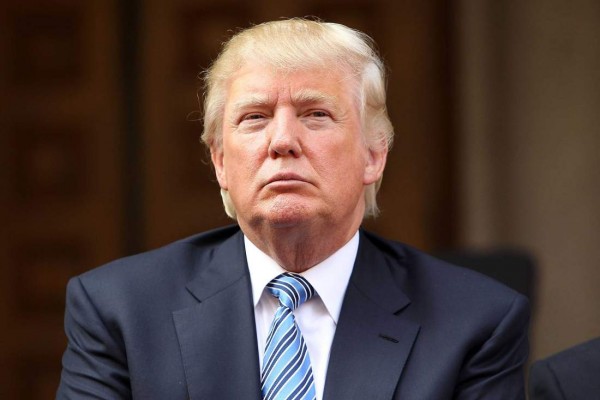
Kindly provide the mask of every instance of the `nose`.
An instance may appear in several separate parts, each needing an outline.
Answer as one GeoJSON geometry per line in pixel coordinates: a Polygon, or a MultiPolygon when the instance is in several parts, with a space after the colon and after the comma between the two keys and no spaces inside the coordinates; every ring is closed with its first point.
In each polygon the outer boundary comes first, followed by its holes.
{"type": "Polygon", "coordinates": [[[269,156],[272,158],[276,158],[284,156],[299,157],[302,153],[302,147],[300,141],[299,135],[301,127],[299,126],[295,113],[282,111],[276,115],[272,124],[271,125],[269,148],[269,156]]]}

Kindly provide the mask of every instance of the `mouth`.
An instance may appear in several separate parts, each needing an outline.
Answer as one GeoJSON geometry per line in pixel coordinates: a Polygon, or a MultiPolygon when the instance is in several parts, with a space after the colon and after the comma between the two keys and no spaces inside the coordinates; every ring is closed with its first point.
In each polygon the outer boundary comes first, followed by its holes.
{"type": "Polygon", "coordinates": [[[299,183],[297,182],[309,183],[309,181],[301,176],[297,174],[290,172],[284,173],[278,173],[273,176],[266,182],[265,186],[270,184],[277,183],[299,183]]]}

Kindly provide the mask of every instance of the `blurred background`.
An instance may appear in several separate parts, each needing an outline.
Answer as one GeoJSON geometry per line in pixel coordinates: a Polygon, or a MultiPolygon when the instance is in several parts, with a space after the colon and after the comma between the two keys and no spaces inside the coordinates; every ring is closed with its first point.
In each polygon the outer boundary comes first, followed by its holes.
{"type": "Polygon", "coordinates": [[[221,42],[239,27],[283,17],[312,15],[358,28],[374,37],[389,68],[389,111],[397,131],[380,194],[382,217],[365,225],[383,235],[438,254],[517,254],[530,270],[523,278],[533,305],[531,332],[532,361],[600,334],[600,3],[596,0],[533,0],[529,1],[467,0],[448,1],[390,0],[239,1],[229,0],[103,0],[5,0],[0,4],[0,399],[53,399],[60,375],[60,357],[66,343],[62,327],[65,286],[68,278],[118,257],[153,248],[190,234],[230,223],[222,210],[218,188],[198,137],[201,131],[197,98],[201,85],[198,74],[216,56],[221,42]]]}

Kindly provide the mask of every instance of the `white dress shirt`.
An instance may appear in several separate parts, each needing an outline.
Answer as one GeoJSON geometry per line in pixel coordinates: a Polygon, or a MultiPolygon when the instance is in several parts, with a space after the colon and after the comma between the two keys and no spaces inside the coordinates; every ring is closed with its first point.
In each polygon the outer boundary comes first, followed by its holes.
{"type": "MultiPolygon", "coordinates": [[[[299,328],[305,340],[310,358],[313,372],[317,400],[322,399],[330,351],[344,296],[357,254],[359,239],[358,231],[345,245],[328,258],[306,271],[300,274],[310,282],[317,294],[293,312],[299,328]]],[[[280,274],[286,271],[267,255],[260,250],[248,239],[244,237],[246,254],[252,286],[260,365],[262,369],[263,359],[266,341],[272,320],[278,307],[278,300],[265,290],[267,283],[280,274]]]]}

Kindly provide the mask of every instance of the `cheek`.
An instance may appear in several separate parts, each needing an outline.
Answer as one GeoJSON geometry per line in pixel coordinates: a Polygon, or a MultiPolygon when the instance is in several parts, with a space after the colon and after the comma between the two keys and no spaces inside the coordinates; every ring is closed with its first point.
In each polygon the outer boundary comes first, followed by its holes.
{"type": "Polygon", "coordinates": [[[366,163],[365,156],[365,151],[353,141],[348,140],[331,146],[326,146],[314,153],[313,163],[321,172],[324,179],[340,187],[339,190],[346,191],[356,190],[352,183],[359,182],[362,184],[366,163]]]}
{"type": "Polygon", "coordinates": [[[256,175],[260,167],[261,161],[260,151],[251,143],[239,143],[234,146],[229,146],[227,154],[225,158],[227,175],[229,181],[231,186],[235,182],[236,185],[248,185],[252,177],[256,175]]]}

